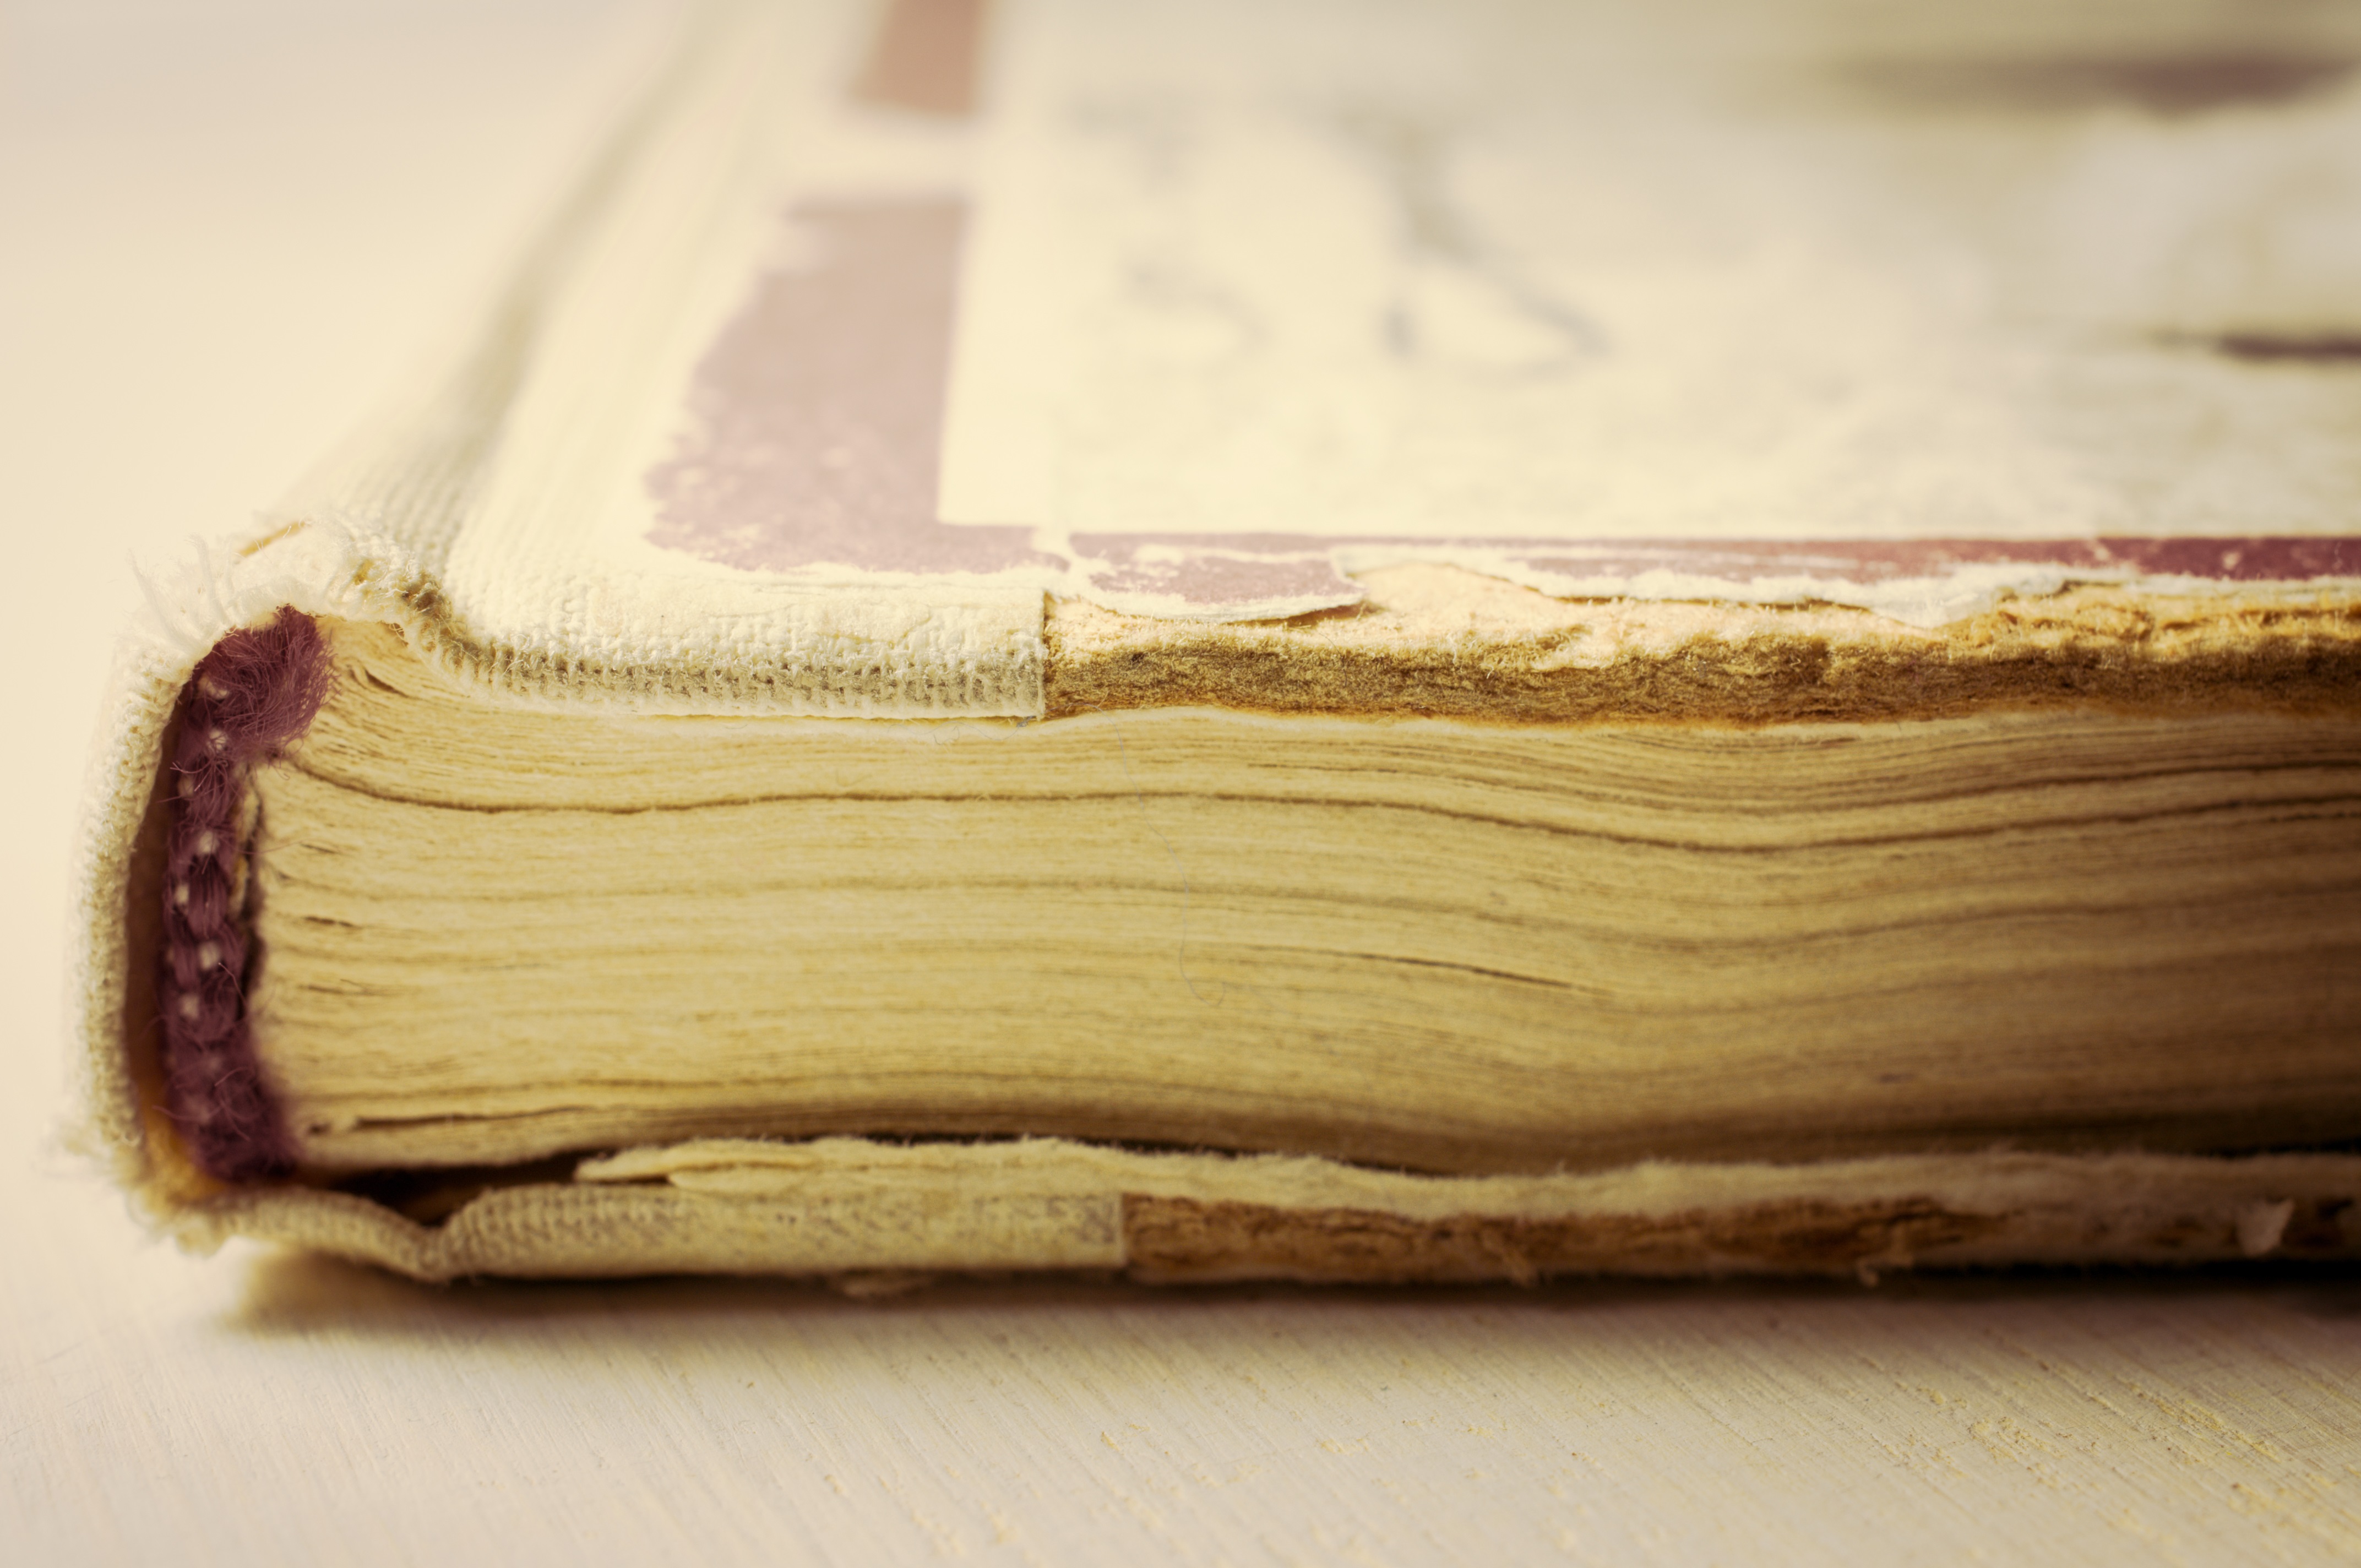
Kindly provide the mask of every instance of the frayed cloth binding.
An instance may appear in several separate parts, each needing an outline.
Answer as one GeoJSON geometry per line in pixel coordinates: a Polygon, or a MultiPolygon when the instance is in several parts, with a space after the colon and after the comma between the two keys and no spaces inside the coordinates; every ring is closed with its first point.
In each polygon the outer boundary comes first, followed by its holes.
{"type": "Polygon", "coordinates": [[[230,630],[198,664],[180,697],[170,762],[172,775],[158,990],[169,1112],[197,1165],[215,1177],[236,1182],[282,1177],[294,1167],[294,1143],[266,1080],[251,1036],[245,999],[258,956],[250,936],[246,859],[252,828],[247,805],[249,773],[307,730],[326,696],[331,677],[325,641],[312,618],[285,609],[267,627],[230,630]]]}

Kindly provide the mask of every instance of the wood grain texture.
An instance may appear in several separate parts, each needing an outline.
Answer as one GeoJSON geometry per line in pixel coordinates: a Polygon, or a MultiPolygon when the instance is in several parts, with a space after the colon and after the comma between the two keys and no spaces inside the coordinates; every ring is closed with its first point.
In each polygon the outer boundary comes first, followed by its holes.
{"type": "Polygon", "coordinates": [[[431,1289],[311,1257],[234,1252],[207,1264],[130,1249],[87,1188],[42,1182],[38,1290],[20,1274],[6,1352],[7,1502],[32,1562],[196,1561],[520,1562],[1499,1563],[2341,1562],[2361,1548],[2361,1283],[2348,1276],[2033,1277],[1839,1287],[1591,1288],[1375,1293],[969,1284],[862,1300],[804,1286],[722,1281],[431,1289]]]}

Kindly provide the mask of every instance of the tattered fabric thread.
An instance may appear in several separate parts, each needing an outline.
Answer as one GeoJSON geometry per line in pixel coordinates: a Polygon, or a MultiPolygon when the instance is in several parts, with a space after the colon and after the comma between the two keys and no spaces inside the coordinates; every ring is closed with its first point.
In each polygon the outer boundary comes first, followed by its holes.
{"type": "Polygon", "coordinates": [[[244,869],[247,850],[246,805],[249,773],[308,729],[326,695],[332,676],[325,641],[312,618],[283,609],[267,628],[232,630],[199,663],[180,698],[163,892],[163,927],[159,981],[168,1108],[199,1168],[225,1180],[248,1181],[284,1176],[294,1165],[294,1143],[263,1075],[251,1036],[245,999],[257,954],[249,935],[244,869]]]}

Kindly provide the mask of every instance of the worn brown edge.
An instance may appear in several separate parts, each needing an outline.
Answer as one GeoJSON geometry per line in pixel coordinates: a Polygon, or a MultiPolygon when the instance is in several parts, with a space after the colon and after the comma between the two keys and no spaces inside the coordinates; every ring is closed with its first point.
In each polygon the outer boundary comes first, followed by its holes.
{"type": "MultiPolygon", "coordinates": [[[[1602,1213],[1530,1218],[1470,1214],[1427,1221],[1362,1210],[1301,1210],[1128,1194],[1122,1199],[1126,1250],[1133,1276],[1156,1283],[1202,1283],[1277,1278],[1337,1283],[1532,1283],[1566,1276],[1860,1275],[1879,1270],[2052,1262],[2212,1262],[2250,1255],[2235,1226],[2184,1213],[2158,1219],[2126,1234],[2088,1234],[2081,1255],[2059,1257],[2059,1241],[2023,1216],[1953,1209],[1930,1197],[1904,1195],[1853,1203],[1806,1199],[1656,1215],[1602,1213]]],[[[2350,1199],[2299,1199],[2268,1255],[2317,1262],[2357,1255],[2350,1199]]]]}
{"type": "Polygon", "coordinates": [[[2157,715],[2231,709],[2331,712],[2361,709],[2361,592],[2334,589],[2295,599],[2241,595],[2161,596],[2117,587],[2088,587],[2013,601],[1930,631],[1846,607],[1554,600],[1495,583],[1489,592],[1523,596],[1510,624],[1470,617],[1459,630],[1375,601],[1352,610],[1265,623],[1206,624],[1123,615],[1078,601],[1054,601],[1045,621],[1047,717],[1150,707],[1210,706],[1277,713],[1430,716],[1502,723],[1707,722],[1744,725],[1950,718],[1995,709],[2079,706],[2157,715]]]}

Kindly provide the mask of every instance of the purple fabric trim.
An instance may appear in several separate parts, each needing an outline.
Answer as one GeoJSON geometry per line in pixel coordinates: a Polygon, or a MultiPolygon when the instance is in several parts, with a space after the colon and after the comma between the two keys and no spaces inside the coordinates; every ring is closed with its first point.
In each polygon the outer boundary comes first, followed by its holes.
{"type": "Polygon", "coordinates": [[[247,1181],[284,1176],[294,1167],[294,1145],[255,1052],[246,1010],[247,987],[257,959],[239,872],[248,848],[241,833],[249,773],[309,729],[327,692],[332,675],[324,641],[312,619],[284,609],[268,628],[231,631],[200,662],[180,698],[177,736],[169,763],[176,781],[170,803],[159,983],[168,1109],[199,1168],[225,1180],[247,1181]]]}

